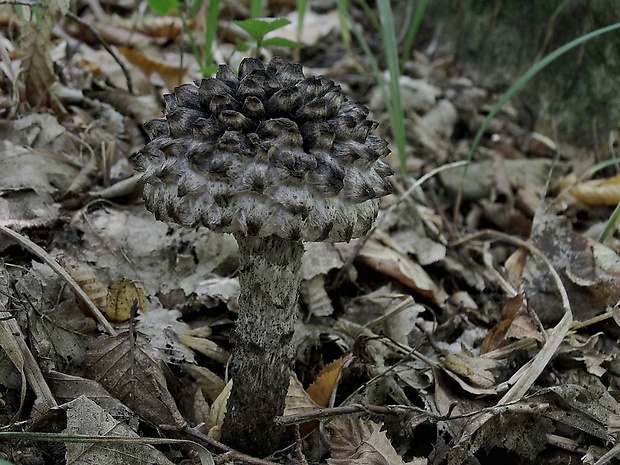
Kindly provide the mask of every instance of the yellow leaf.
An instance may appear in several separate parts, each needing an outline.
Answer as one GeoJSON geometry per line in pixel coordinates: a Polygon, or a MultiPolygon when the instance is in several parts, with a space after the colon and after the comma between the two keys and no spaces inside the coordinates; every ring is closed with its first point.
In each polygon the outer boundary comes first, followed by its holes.
{"type": "Polygon", "coordinates": [[[123,278],[119,280],[115,281],[108,293],[107,298],[105,317],[111,322],[118,323],[126,321],[130,318],[131,307],[136,300],[138,312],[147,313],[146,302],[142,289],[136,286],[135,282],[123,278]]]}
{"type": "Polygon", "coordinates": [[[350,356],[344,356],[327,365],[322,369],[313,383],[308,387],[307,392],[312,400],[323,408],[328,406],[333,392],[336,386],[343,368],[351,358],[350,356]]]}
{"type": "Polygon", "coordinates": [[[620,175],[618,175],[602,180],[594,180],[581,183],[575,186],[571,191],[575,198],[586,205],[617,205],[620,201],[620,175]]]}

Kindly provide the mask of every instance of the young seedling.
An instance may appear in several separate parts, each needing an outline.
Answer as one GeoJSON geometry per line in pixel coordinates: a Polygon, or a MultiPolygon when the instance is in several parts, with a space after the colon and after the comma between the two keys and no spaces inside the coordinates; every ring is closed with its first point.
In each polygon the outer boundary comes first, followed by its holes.
{"type": "Polygon", "coordinates": [[[265,39],[265,36],[269,33],[290,24],[289,20],[285,18],[254,18],[252,19],[233,21],[250,35],[251,40],[247,42],[241,42],[237,43],[237,48],[241,51],[246,51],[252,47],[257,57],[261,47],[276,46],[290,48],[300,48],[301,44],[282,37],[274,37],[265,39]]]}
{"type": "Polygon", "coordinates": [[[382,159],[389,152],[387,142],[371,133],[377,124],[367,119],[367,108],[347,100],[338,86],[323,76],[306,78],[299,64],[285,64],[277,57],[266,66],[256,59],[246,58],[240,65],[237,77],[229,67],[221,65],[215,77],[177,87],[172,95],[165,95],[164,118],[152,120],[144,125],[152,141],[131,159],[135,167],[143,172],[144,198],[147,207],[158,219],[191,227],[203,225],[217,232],[234,234],[239,246],[241,265],[239,275],[241,289],[239,314],[232,338],[232,355],[230,370],[233,384],[223,428],[223,442],[253,455],[266,455],[278,448],[281,432],[273,420],[283,412],[295,350],[291,343],[297,309],[303,241],[346,241],[367,234],[378,212],[379,198],[392,191],[388,178],[393,173],[382,159]]]}

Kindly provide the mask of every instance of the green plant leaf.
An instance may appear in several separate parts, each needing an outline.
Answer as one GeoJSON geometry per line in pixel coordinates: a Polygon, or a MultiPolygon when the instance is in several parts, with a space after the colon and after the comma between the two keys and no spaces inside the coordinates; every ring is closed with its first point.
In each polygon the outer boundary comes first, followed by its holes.
{"type": "Polygon", "coordinates": [[[256,19],[251,19],[236,21],[233,22],[246,31],[254,40],[259,41],[268,33],[291,23],[287,18],[258,18],[256,19]]]}
{"type": "Polygon", "coordinates": [[[147,0],[148,6],[156,13],[161,16],[163,16],[179,8],[179,4],[178,0],[147,0]]]}
{"type": "Polygon", "coordinates": [[[235,49],[241,52],[247,52],[252,46],[256,46],[256,43],[250,43],[239,40],[241,39],[236,39],[235,44],[235,49]]]}
{"type": "Polygon", "coordinates": [[[287,39],[279,37],[272,38],[266,39],[262,42],[262,47],[270,46],[274,46],[292,48],[300,48],[304,45],[301,43],[287,39]]]}

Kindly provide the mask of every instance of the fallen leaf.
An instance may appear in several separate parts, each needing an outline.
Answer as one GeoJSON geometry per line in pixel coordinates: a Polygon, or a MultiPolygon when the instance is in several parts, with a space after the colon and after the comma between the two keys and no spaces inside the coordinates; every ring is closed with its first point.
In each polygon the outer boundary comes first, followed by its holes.
{"type": "Polygon", "coordinates": [[[105,337],[95,342],[85,356],[85,372],[87,377],[99,382],[104,388],[139,415],[142,419],[155,426],[162,424],[175,425],[183,425],[185,422],[168,390],[165,377],[159,362],[147,353],[148,345],[147,341],[133,341],[129,334],[125,333],[114,337],[105,337]]]}
{"type": "Polygon", "coordinates": [[[216,343],[204,337],[199,337],[195,336],[196,330],[193,329],[182,332],[178,334],[178,339],[180,343],[185,345],[220,363],[225,364],[228,362],[230,356],[229,352],[221,347],[216,343]]]}
{"type": "MultiPolygon", "coordinates": [[[[66,442],[66,465],[79,465],[106,464],[113,463],[117,465],[173,465],[160,451],[148,444],[123,443],[119,441],[110,443],[66,442]]],[[[139,439],[139,435],[123,423],[118,421],[94,402],[85,396],[81,396],[66,405],[67,417],[67,426],[63,433],[70,435],[79,435],[105,437],[118,437],[139,439]]]]}
{"type": "Polygon", "coordinates": [[[145,297],[141,288],[137,286],[135,282],[123,278],[114,282],[111,287],[107,295],[105,314],[108,321],[115,323],[121,323],[129,320],[132,307],[136,304],[136,309],[139,314],[143,314],[147,313],[147,309],[145,297]]]}
{"type": "Polygon", "coordinates": [[[116,398],[112,396],[96,381],[55,371],[50,371],[44,375],[57,401],[64,404],[73,401],[79,397],[84,396],[92,400],[101,408],[118,420],[122,421],[129,426],[132,430],[137,431],[139,419],[136,414],[116,398]]]}
{"type": "Polygon", "coordinates": [[[578,184],[571,189],[570,193],[582,203],[586,205],[596,206],[600,205],[611,206],[615,206],[620,203],[620,174],[607,179],[586,181],[578,184]]]}
{"type": "Polygon", "coordinates": [[[443,303],[448,297],[444,290],[439,287],[431,278],[421,266],[406,256],[388,247],[371,238],[364,246],[360,252],[358,260],[373,269],[381,273],[394,278],[409,288],[426,297],[431,299],[438,305],[443,303]]]}
{"type": "Polygon", "coordinates": [[[345,366],[351,360],[351,356],[343,356],[326,365],[319,373],[313,383],[308,387],[307,391],[311,399],[317,404],[322,407],[326,407],[330,404],[330,400],[333,396],[342,371],[345,366]]]}
{"type": "MultiPolygon", "coordinates": [[[[97,308],[104,313],[106,309],[106,299],[108,291],[107,288],[95,274],[94,270],[89,266],[84,263],[78,261],[64,252],[58,252],[55,257],[60,264],[77,283],[80,287],[88,296],[97,308]]],[[[79,297],[76,296],[76,302],[85,315],[91,316],[91,312],[79,297]]]]}
{"type": "Polygon", "coordinates": [[[424,465],[428,463],[426,458],[416,458],[409,462],[405,462],[398,454],[390,442],[385,432],[380,430],[382,425],[368,420],[364,420],[358,419],[335,420],[328,425],[331,438],[330,444],[331,458],[326,459],[329,465],[424,465]]]}
{"type": "Polygon", "coordinates": [[[227,402],[232,390],[232,379],[226,385],[220,394],[213,403],[209,415],[210,423],[214,425],[209,431],[208,435],[216,440],[220,439],[222,425],[226,414],[227,402]]]}

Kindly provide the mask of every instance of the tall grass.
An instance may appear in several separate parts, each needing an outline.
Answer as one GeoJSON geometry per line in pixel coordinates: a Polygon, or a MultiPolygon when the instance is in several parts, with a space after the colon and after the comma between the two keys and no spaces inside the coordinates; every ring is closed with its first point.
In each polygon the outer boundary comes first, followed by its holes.
{"type": "Polygon", "coordinates": [[[552,62],[567,52],[588,41],[603,34],[611,32],[620,29],[620,23],[616,23],[611,25],[598,29],[575,39],[560,47],[547,55],[531,67],[520,77],[516,80],[502,96],[489,113],[477,133],[468,154],[468,160],[473,159],[478,146],[486,130],[489,126],[492,120],[506,103],[538,73],[552,62]]]}
{"type": "Polygon", "coordinates": [[[378,18],[366,1],[362,0],[360,4],[380,36],[384,47],[385,58],[389,79],[389,83],[384,79],[382,71],[376,58],[359,28],[352,20],[348,10],[349,4],[348,0],[338,0],[337,5],[342,23],[348,25],[343,30],[343,42],[346,48],[350,48],[349,30],[353,34],[362,48],[381,91],[388,111],[392,133],[398,152],[399,160],[403,174],[407,176],[406,163],[407,159],[405,122],[400,89],[400,80],[403,64],[411,52],[418,28],[428,2],[424,0],[419,1],[414,11],[414,16],[408,29],[402,57],[399,58],[399,52],[395,34],[396,29],[393,12],[389,0],[377,0],[378,18]]]}

